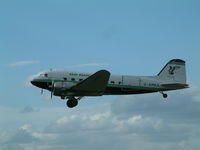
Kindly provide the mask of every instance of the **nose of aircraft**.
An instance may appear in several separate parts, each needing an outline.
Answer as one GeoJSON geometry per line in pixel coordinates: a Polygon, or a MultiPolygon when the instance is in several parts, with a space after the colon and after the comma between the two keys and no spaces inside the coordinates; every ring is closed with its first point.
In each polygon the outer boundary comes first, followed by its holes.
{"type": "Polygon", "coordinates": [[[30,81],[32,85],[33,85],[40,88],[44,89],[48,89],[49,87],[49,83],[45,81],[38,81],[37,77],[36,79],[33,79],[30,81]]]}
{"type": "Polygon", "coordinates": [[[36,80],[35,82],[34,79],[33,79],[30,81],[32,85],[36,86],[37,84],[36,80]]]}
{"type": "Polygon", "coordinates": [[[41,88],[42,87],[42,83],[37,81],[33,79],[29,82],[31,82],[31,84],[37,87],[41,88]]]}

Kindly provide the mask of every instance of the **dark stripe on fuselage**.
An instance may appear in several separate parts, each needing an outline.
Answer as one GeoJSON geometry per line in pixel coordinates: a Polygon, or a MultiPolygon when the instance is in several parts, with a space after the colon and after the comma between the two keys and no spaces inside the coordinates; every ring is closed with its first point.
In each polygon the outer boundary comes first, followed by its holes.
{"type": "Polygon", "coordinates": [[[158,91],[150,90],[141,89],[127,88],[112,87],[107,87],[105,93],[103,94],[108,95],[120,95],[131,94],[135,94],[150,93],[156,92],[158,91]]]}

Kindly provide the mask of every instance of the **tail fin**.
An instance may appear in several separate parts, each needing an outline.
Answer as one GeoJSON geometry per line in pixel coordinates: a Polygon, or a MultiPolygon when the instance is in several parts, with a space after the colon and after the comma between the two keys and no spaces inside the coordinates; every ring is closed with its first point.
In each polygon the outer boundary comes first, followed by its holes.
{"type": "Polygon", "coordinates": [[[186,84],[186,76],[185,61],[178,59],[173,59],[172,61],[171,59],[159,73],[157,76],[161,79],[166,81],[169,82],[175,82],[183,84],[186,84]]]}

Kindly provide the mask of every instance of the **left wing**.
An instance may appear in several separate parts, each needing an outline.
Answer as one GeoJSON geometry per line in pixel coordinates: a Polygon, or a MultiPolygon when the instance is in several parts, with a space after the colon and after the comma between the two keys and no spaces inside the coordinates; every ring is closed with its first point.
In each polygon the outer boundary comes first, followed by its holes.
{"type": "Polygon", "coordinates": [[[106,70],[101,70],[97,72],[87,78],[81,82],[71,88],[71,90],[78,92],[85,93],[94,93],[94,95],[102,95],[104,93],[107,86],[108,81],[110,76],[110,72],[109,72],[106,70]]]}

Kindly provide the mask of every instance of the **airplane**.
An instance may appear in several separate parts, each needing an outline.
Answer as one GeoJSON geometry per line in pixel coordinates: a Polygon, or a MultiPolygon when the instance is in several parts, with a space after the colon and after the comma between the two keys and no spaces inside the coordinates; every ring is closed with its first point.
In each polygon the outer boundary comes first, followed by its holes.
{"type": "Polygon", "coordinates": [[[39,75],[31,80],[31,83],[35,86],[41,88],[43,93],[43,89],[49,90],[51,92],[51,96],[58,96],[62,99],[67,99],[66,105],[70,108],[77,106],[79,100],[85,96],[91,96],[114,95],[140,94],[147,93],[160,92],[163,96],[163,98],[167,98],[167,94],[163,92],[166,91],[175,90],[187,88],[190,86],[186,82],[186,76],[185,61],[180,59],[171,59],[158,74],[154,76],[140,76],[118,75],[111,75],[109,71],[105,70],[100,70],[93,74],[89,73],[80,72],[76,72],[52,70],[44,72],[39,75]]]}

